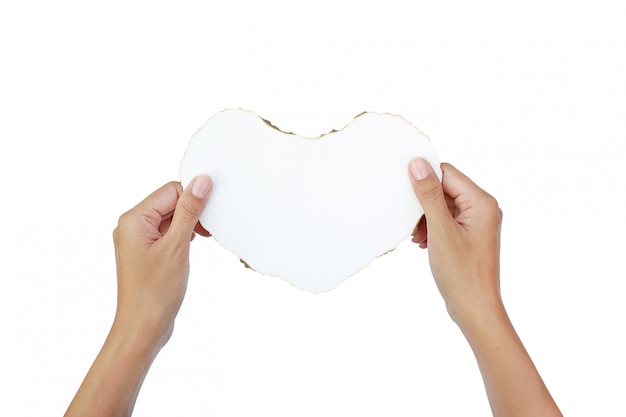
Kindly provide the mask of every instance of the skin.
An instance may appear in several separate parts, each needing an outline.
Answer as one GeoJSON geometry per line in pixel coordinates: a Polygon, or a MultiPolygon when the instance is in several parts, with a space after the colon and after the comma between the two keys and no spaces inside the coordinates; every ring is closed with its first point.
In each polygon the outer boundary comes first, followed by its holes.
{"type": "MultiPolygon", "coordinates": [[[[442,164],[443,178],[441,184],[429,164],[419,157],[410,162],[409,173],[415,193],[426,214],[420,221],[413,241],[428,251],[431,269],[450,316],[463,332],[476,357],[494,416],[562,416],[516,333],[504,309],[499,288],[499,254],[502,213],[495,199],[449,164],[442,164]]],[[[185,295],[189,271],[189,247],[195,235],[211,236],[198,224],[198,218],[208,201],[212,186],[211,178],[204,175],[195,178],[184,191],[179,183],[172,182],[163,186],[121,217],[113,234],[115,247],[118,281],[118,300],[115,318],[107,339],[66,412],[65,416],[130,416],[143,381],[153,361],[172,335],[175,319],[185,295]]]]}
{"type": "Polygon", "coordinates": [[[412,240],[428,250],[429,260],[434,279],[443,298],[450,316],[462,331],[474,353],[482,376],[491,408],[494,416],[562,416],[512,325],[504,307],[500,293],[500,275],[499,268],[502,213],[496,200],[450,164],[441,164],[443,175],[441,185],[431,166],[424,159],[416,158],[410,162],[409,171],[414,191],[425,213],[412,240]]]}
{"type": "Polygon", "coordinates": [[[143,381],[154,359],[173,333],[175,319],[185,295],[189,271],[189,256],[190,242],[196,233],[206,236],[210,234],[198,224],[199,216],[206,204],[212,187],[212,180],[206,175],[195,178],[184,192],[179,183],[169,183],[157,190],[131,210],[121,216],[118,225],[113,234],[117,264],[118,286],[118,300],[115,318],[107,339],[64,416],[130,416],[143,381]]]}

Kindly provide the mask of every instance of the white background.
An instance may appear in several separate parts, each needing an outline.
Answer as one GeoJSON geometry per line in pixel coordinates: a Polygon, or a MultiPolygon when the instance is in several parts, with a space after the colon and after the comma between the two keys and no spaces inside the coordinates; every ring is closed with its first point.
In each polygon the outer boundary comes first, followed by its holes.
{"type": "MultiPolygon", "coordinates": [[[[498,199],[504,211],[502,251],[502,292],[512,320],[562,411],[569,416],[625,416],[624,263],[625,205],[623,143],[626,139],[626,3],[619,1],[439,1],[262,2],[156,1],[25,1],[0,1],[0,165],[2,200],[0,211],[0,415],[62,415],[107,335],[115,307],[115,268],[111,233],[120,215],[166,181],[178,179],[178,166],[192,134],[214,113],[230,106],[251,109],[284,130],[314,136],[342,126],[363,110],[399,113],[431,137],[441,159],[453,163],[498,199]]],[[[489,408],[472,352],[447,314],[429,272],[426,252],[407,241],[331,292],[319,295],[299,291],[281,280],[250,272],[211,238],[193,241],[190,283],[173,338],[154,363],[136,405],[135,416],[204,415],[341,416],[345,415],[434,416],[488,416],[489,408]]]]}

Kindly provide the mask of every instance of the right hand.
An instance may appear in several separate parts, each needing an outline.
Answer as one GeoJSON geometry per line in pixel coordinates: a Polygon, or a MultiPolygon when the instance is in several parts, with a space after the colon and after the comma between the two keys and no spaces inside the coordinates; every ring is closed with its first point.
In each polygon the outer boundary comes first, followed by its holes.
{"type": "Polygon", "coordinates": [[[158,189],[140,203],[120,217],[118,226],[113,232],[117,265],[118,285],[118,298],[116,316],[114,325],[127,331],[130,326],[145,332],[151,330],[151,336],[144,339],[153,339],[156,344],[153,348],[160,349],[169,339],[173,330],[174,321],[184,299],[188,282],[190,242],[197,233],[206,236],[211,235],[200,224],[198,220],[201,213],[208,201],[212,188],[212,179],[207,175],[200,175],[192,180],[184,192],[180,182],[171,182],[158,189]]]}
{"type": "Polygon", "coordinates": [[[413,241],[423,248],[428,248],[430,266],[437,285],[451,317],[459,326],[463,327],[478,314],[502,308],[499,285],[500,230],[502,219],[502,212],[496,200],[450,164],[444,163],[441,166],[443,174],[441,184],[428,161],[415,157],[409,164],[409,173],[414,191],[424,211],[424,216],[420,221],[413,241]]]}

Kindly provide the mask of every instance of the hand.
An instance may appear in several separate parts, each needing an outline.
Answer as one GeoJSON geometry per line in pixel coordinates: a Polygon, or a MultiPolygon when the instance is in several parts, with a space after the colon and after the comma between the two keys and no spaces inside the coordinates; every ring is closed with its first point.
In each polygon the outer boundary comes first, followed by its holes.
{"type": "Polygon", "coordinates": [[[428,250],[432,273],[451,317],[460,327],[475,355],[483,380],[494,416],[562,416],[512,325],[505,310],[500,294],[499,277],[499,256],[502,213],[496,200],[451,165],[443,163],[441,184],[428,162],[420,158],[415,158],[410,162],[409,171],[415,193],[425,213],[412,240],[428,250]]]}
{"type": "Polygon", "coordinates": [[[189,257],[190,241],[194,238],[196,233],[206,236],[210,235],[197,221],[207,201],[212,187],[211,178],[205,175],[195,178],[184,193],[179,183],[171,182],[154,192],[143,201],[120,217],[118,226],[113,232],[117,265],[118,287],[118,302],[115,322],[120,325],[151,329],[160,340],[160,347],[167,342],[173,329],[174,320],[179,310],[185,295],[189,271],[189,257]]]}
{"type": "Polygon", "coordinates": [[[210,235],[197,221],[207,202],[212,188],[212,181],[208,175],[195,177],[184,191],[179,183],[168,183],[153,193],[135,207],[120,217],[118,226],[113,233],[117,266],[118,295],[116,316],[106,341],[66,412],[65,417],[82,416],[130,416],[142,383],[155,357],[171,336],[175,319],[185,295],[189,271],[189,257],[190,243],[196,233],[206,236],[210,235]]]}
{"type": "Polygon", "coordinates": [[[451,165],[445,163],[441,165],[443,174],[441,185],[427,161],[417,158],[412,160],[409,168],[414,190],[426,215],[420,220],[413,241],[420,244],[421,248],[427,248],[432,272],[440,292],[445,301],[449,313],[454,321],[462,325],[465,318],[486,308],[497,306],[501,303],[499,284],[500,229],[502,220],[502,212],[496,200],[451,165]]]}

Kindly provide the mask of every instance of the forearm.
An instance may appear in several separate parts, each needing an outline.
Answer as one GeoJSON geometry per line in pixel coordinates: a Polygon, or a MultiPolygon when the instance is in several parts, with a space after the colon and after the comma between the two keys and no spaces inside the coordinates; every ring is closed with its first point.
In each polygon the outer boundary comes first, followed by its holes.
{"type": "Polygon", "coordinates": [[[114,417],[131,415],[139,390],[153,360],[158,352],[159,341],[154,339],[145,329],[134,330],[115,323],[112,328],[101,350],[75,396],[64,417],[83,416],[114,417]]]}
{"type": "Polygon", "coordinates": [[[459,325],[474,352],[482,376],[494,417],[527,416],[562,416],[516,332],[501,302],[497,300],[482,313],[478,313],[459,325]]]}

